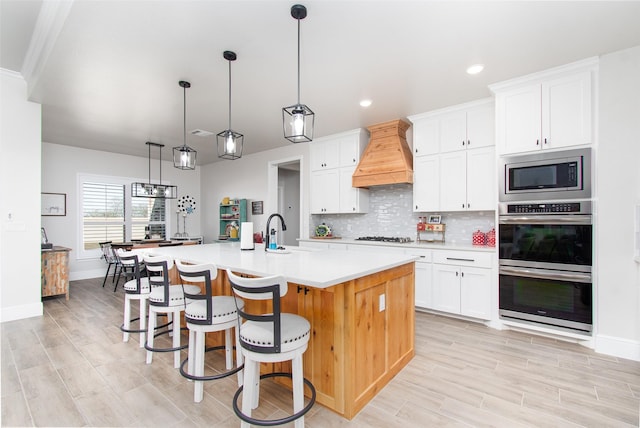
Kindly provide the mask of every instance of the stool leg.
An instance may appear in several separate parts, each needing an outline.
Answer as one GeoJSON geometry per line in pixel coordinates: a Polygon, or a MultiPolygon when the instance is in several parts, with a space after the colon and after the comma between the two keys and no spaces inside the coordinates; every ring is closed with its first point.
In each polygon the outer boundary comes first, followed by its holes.
{"type": "Polygon", "coordinates": [[[146,338],[145,329],[146,331],[146,320],[147,314],[146,316],[147,299],[142,299],[142,297],[139,301],[140,308],[139,311],[140,320],[139,321],[139,329],[141,330],[139,340],[139,345],[141,348],[145,346],[144,345],[146,338]]]}
{"type": "MultiPolygon", "coordinates": [[[[296,413],[302,410],[304,406],[303,362],[302,354],[297,356],[292,359],[292,375],[293,397],[293,411],[296,413]]],[[[303,416],[295,420],[295,428],[304,428],[304,416],[303,416]]]]}
{"type": "MultiPolygon", "coordinates": [[[[245,359],[245,365],[244,369],[245,373],[245,379],[242,397],[242,413],[250,418],[253,408],[258,407],[253,405],[255,395],[255,390],[257,386],[256,378],[259,378],[259,367],[257,362],[249,359],[245,359]]],[[[241,428],[250,428],[249,424],[243,421],[241,424],[241,428]]]]}
{"type": "MultiPolygon", "coordinates": [[[[173,317],[173,347],[175,348],[180,346],[180,318],[176,313],[173,317]]],[[[174,353],[174,368],[179,368],[180,364],[180,350],[176,350],[174,353]]]]}
{"type": "MultiPolygon", "coordinates": [[[[129,330],[130,328],[131,310],[131,301],[128,294],[125,295],[124,314],[123,325],[125,330],[129,330]]],[[[123,334],[123,342],[128,342],[130,334],[126,331],[124,331],[123,334]]]]}
{"type": "Polygon", "coordinates": [[[232,353],[233,347],[231,335],[231,329],[226,329],[225,332],[225,347],[226,365],[226,369],[230,371],[233,367],[233,357],[232,353]]]}
{"type": "MultiPolygon", "coordinates": [[[[147,343],[149,347],[154,347],[154,333],[156,321],[156,312],[150,308],[149,315],[149,319],[147,333],[147,343]]],[[[147,349],[146,363],[151,364],[152,362],[153,352],[148,350],[147,349]]]]}
{"type": "MultiPolygon", "coordinates": [[[[173,314],[169,312],[169,313],[166,314],[167,318],[167,323],[171,323],[173,320],[173,314]]],[[[173,335],[173,331],[171,328],[169,332],[169,337],[172,337],[173,335]]]]}
{"type": "Polygon", "coordinates": [[[190,329],[189,330],[188,358],[187,369],[188,374],[195,375],[194,367],[195,363],[196,343],[196,332],[190,329]]]}
{"type": "MultiPolygon", "coordinates": [[[[205,337],[204,332],[199,331],[195,333],[195,376],[204,376],[204,371],[205,337]]],[[[195,381],[194,390],[194,401],[198,403],[203,400],[203,381],[195,381]]]]}
{"type": "MultiPolygon", "coordinates": [[[[244,356],[243,356],[240,342],[239,337],[239,329],[236,327],[234,327],[235,338],[236,352],[236,367],[240,367],[244,362],[244,356]]],[[[238,377],[238,386],[242,386],[243,384],[244,370],[240,370],[237,375],[238,377]]]]}

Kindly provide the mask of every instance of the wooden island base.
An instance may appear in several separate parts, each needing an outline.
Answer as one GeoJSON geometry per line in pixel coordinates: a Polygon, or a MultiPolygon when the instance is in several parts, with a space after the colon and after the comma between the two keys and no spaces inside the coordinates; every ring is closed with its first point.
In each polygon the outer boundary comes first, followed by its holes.
{"type": "MultiPolygon", "coordinates": [[[[403,265],[325,288],[317,288],[290,283],[288,292],[282,301],[282,311],[296,313],[308,319],[311,324],[312,336],[304,356],[304,376],[312,382],[317,392],[317,402],[350,420],[414,357],[415,322],[414,305],[414,262],[403,265]]],[[[230,289],[225,271],[219,270],[216,287],[217,291],[229,295],[230,289]]],[[[290,372],[290,366],[282,364],[262,365],[262,372],[282,371],[290,372]]],[[[207,341],[211,345],[220,343],[222,335],[209,333],[207,341]]]]}

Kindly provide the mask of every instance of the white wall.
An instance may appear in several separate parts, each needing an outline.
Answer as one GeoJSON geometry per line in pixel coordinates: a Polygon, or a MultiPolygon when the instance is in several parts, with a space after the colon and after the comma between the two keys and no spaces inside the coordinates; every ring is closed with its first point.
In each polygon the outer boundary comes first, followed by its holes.
{"type": "Polygon", "coordinates": [[[218,211],[220,203],[225,196],[248,200],[248,221],[254,222],[254,232],[265,231],[266,222],[269,215],[277,211],[277,169],[270,171],[269,163],[303,156],[300,173],[303,189],[303,198],[300,202],[304,221],[302,227],[305,232],[308,228],[309,215],[308,162],[309,144],[288,144],[283,147],[250,155],[246,155],[235,161],[220,161],[202,167],[201,186],[201,191],[203,202],[202,230],[204,235],[205,243],[210,243],[217,239],[219,232],[218,211]],[[264,201],[263,215],[251,215],[251,201],[264,201]],[[274,193],[270,192],[270,188],[274,188],[274,193]]]}
{"type": "Polygon", "coordinates": [[[634,236],[633,211],[634,205],[640,203],[640,46],[600,57],[599,145],[596,155],[597,181],[596,186],[598,197],[597,203],[596,258],[598,267],[596,308],[597,326],[596,351],[640,361],[640,266],[633,261],[634,247],[634,236]]]}
{"type": "Polygon", "coordinates": [[[0,236],[0,305],[2,322],[42,315],[40,265],[41,254],[40,247],[40,227],[41,121],[41,105],[27,101],[27,85],[19,74],[0,69],[0,95],[1,102],[0,125],[0,213],[2,220],[0,236]]]}
{"type": "MultiPolygon", "coordinates": [[[[78,203],[78,174],[82,173],[109,176],[129,177],[142,182],[149,182],[149,166],[148,157],[138,157],[47,143],[42,143],[42,192],[67,193],[67,215],[63,217],[42,217],[42,226],[46,229],[49,241],[72,249],[70,256],[70,280],[76,280],[103,276],[106,270],[106,264],[101,259],[85,260],[78,260],[77,253],[73,251],[81,244],[77,226],[81,220],[78,203]]],[[[163,161],[162,170],[162,182],[178,186],[178,197],[189,195],[196,200],[196,211],[187,217],[187,231],[192,237],[201,235],[200,225],[202,216],[200,190],[200,166],[193,171],[185,171],[174,168],[172,162],[163,161]]],[[[170,200],[169,220],[170,234],[176,233],[176,220],[177,200],[170,200]]],[[[159,160],[151,159],[151,182],[158,183],[159,160]]],[[[182,219],[180,219],[180,230],[183,231],[182,219]]]]}
{"type": "Polygon", "coordinates": [[[291,170],[279,168],[278,184],[282,189],[282,198],[281,205],[279,212],[283,217],[287,226],[287,230],[282,233],[278,239],[278,243],[284,245],[297,246],[300,235],[300,213],[303,211],[300,203],[300,172],[295,170],[291,170]]]}

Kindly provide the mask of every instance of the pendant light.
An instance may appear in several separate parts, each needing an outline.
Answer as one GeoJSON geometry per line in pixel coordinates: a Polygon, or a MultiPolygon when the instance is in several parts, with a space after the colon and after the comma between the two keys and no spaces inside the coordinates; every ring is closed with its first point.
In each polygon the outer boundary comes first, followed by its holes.
{"type": "Polygon", "coordinates": [[[136,182],[131,184],[131,191],[132,197],[160,198],[171,199],[177,199],[177,186],[167,185],[163,185],[161,173],[162,167],[162,150],[163,144],[147,142],[149,154],[148,156],[149,166],[149,181],[145,183],[136,182]],[[159,164],[159,184],[151,183],[151,146],[159,148],[160,157],[159,164]]]}
{"type": "Polygon", "coordinates": [[[231,51],[224,51],[223,56],[228,62],[229,66],[229,116],[228,129],[225,130],[217,134],[217,149],[219,158],[234,160],[239,158],[242,156],[243,144],[243,134],[233,131],[231,127],[231,62],[236,60],[237,58],[236,54],[231,51]]]}
{"type": "Polygon", "coordinates": [[[196,166],[197,151],[191,148],[186,145],[186,89],[191,87],[190,83],[186,81],[179,81],[179,86],[183,88],[184,96],[184,106],[183,113],[184,111],[183,132],[183,146],[178,146],[173,148],[173,160],[175,168],[186,170],[194,170],[196,166]]]}
{"type": "Polygon", "coordinates": [[[291,7],[291,16],[298,21],[298,68],[297,72],[298,80],[298,99],[297,104],[282,109],[283,121],[284,137],[294,143],[307,142],[312,141],[313,137],[314,117],[313,111],[307,106],[300,103],[300,20],[307,16],[307,11],[305,6],[297,4],[291,7]]]}

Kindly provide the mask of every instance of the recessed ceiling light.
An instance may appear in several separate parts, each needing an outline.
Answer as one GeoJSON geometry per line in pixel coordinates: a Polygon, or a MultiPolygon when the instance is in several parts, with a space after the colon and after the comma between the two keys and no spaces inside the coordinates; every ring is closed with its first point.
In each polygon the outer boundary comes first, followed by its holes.
{"type": "Polygon", "coordinates": [[[480,73],[484,68],[484,65],[482,64],[477,64],[470,66],[466,71],[467,73],[472,75],[480,73]]]}
{"type": "Polygon", "coordinates": [[[361,107],[369,107],[372,103],[372,101],[368,99],[363,99],[365,100],[361,100],[359,104],[360,104],[361,107]]]}

